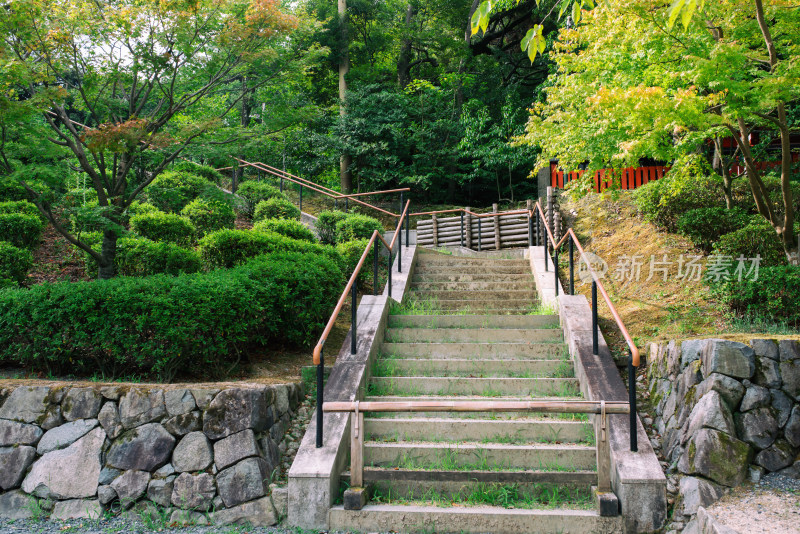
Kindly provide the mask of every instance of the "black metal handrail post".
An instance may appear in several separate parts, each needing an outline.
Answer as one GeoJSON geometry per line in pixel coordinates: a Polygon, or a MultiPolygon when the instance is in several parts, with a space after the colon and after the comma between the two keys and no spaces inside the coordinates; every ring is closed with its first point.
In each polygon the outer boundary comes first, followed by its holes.
{"type": "Polygon", "coordinates": [[[357,354],[357,278],[353,284],[351,289],[352,295],[351,308],[351,354],[357,354]]]}
{"type": "Polygon", "coordinates": [[[593,279],[591,293],[592,301],[592,322],[593,344],[593,355],[599,355],[599,341],[598,336],[599,328],[598,324],[597,295],[597,281],[593,279]]]}
{"type": "Polygon", "coordinates": [[[403,242],[402,235],[402,226],[397,229],[398,235],[398,252],[397,256],[398,266],[398,273],[402,272],[401,264],[402,266],[402,249],[403,245],[402,240],[403,242]]]}
{"type": "Polygon", "coordinates": [[[535,230],[535,246],[540,246],[540,223],[539,219],[538,214],[534,216],[535,230]]]}
{"type": "Polygon", "coordinates": [[[569,242],[569,268],[570,272],[569,287],[569,295],[575,295],[574,288],[574,243],[570,235],[569,242]]]}
{"type": "Polygon", "coordinates": [[[528,237],[529,247],[534,245],[533,228],[533,220],[530,213],[529,212],[528,219],[528,237]]]}
{"type": "Polygon", "coordinates": [[[544,256],[545,268],[545,272],[549,272],[549,263],[548,259],[550,252],[550,244],[548,240],[547,241],[547,237],[545,234],[544,256]]]}
{"type": "Polygon", "coordinates": [[[317,366],[317,373],[316,415],[316,447],[320,449],[323,445],[323,410],[322,412],[324,393],[324,350],[320,350],[320,362],[317,366]]]}
{"type": "Polygon", "coordinates": [[[559,294],[559,279],[558,275],[559,263],[559,250],[555,247],[554,254],[554,275],[555,291],[555,295],[558,296],[559,294]]]}
{"type": "Polygon", "coordinates": [[[378,281],[378,263],[379,249],[377,241],[373,246],[373,295],[375,296],[377,295],[378,281]]]}
{"type": "MultiPolygon", "coordinates": [[[[410,244],[410,215],[407,215],[405,220],[406,230],[406,247],[408,248],[410,244]]],[[[401,212],[402,214],[402,209],[401,212]]]]}
{"type": "Polygon", "coordinates": [[[630,415],[629,413],[630,434],[630,449],[633,453],[638,451],[638,438],[637,433],[638,427],[637,423],[636,398],[636,381],[635,368],[633,365],[633,359],[632,352],[629,348],[628,375],[630,415]]]}
{"type": "Polygon", "coordinates": [[[388,296],[392,298],[392,254],[393,252],[390,248],[389,252],[388,263],[388,280],[387,284],[388,290],[388,296]]]}

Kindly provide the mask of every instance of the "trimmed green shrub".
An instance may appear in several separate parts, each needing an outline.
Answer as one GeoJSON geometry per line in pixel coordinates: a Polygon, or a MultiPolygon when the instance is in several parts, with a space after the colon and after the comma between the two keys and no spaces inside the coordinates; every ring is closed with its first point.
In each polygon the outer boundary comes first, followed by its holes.
{"type": "Polygon", "coordinates": [[[700,157],[695,156],[677,161],[666,176],[639,188],[634,193],[634,200],[640,211],[647,220],[674,233],[677,229],[677,220],[682,214],[694,209],[715,207],[724,205],[721,179],[710,170],[707,163],[700,157]]]}
{"type": "Polygon", "coordinates": [[[27,200],[29,197],[27,190],[23,187],[17,179],[9,176],[0,176],[0,201],[12,201],[27,200]]]}
{"type": "MultiPolygon", "coordinates": [[[[740,207],[752,213],[756,213],[756,209],[749,181],[746,176],[734,180],[732,187],[732,193],[735,203],[740,207]]],[[[782,212],[782,188],[780,178],[776,173],[770,173],[763,176],[762,180],[767,191],[767,195],[779,212],[782,212]]],[[[792,181],[790,187],[793,193],[793,202],[795,211],[800,213],[800,182],[792,181]]]]}
{"type": "MultiPolygon", "coordinates": [[[[342,258],[343,270],[345,277],[349,279],[356,267],[369,242],[369,239],[359,239],[336,244],[335,246],[336,250],[342,258]]],[[[372,280],[373,274],[373,250],[371,250],[363,267],[358,279],[360,283],[372,280]]]]}
{"type": "Polygon", "coordinates": [[[9,243],[4,241],[0,241],[0,288],[4,287],[13,286],[24,282],[27,273],[33,265],[33,257],[30,251],[16,247],[9,243]]]}
{"type": "MultiPolygon", "coordinates": [[[[183,248],[173,243],[165,242],[157,242],[141,237],[122,237],[117,240],[115,263],[115,270],[119,276],[148,276],[158,274],[177,275],[183,273],[193,273],[201,270],[202,264],[199,252],[191,249],[183,248]]],[[[99,232],[91,232],[82,236],[82,240],[97,251],[101,250],[103,235],[99,232]]],[[[84,254],[84,261],[86,273],[92,277],[96,277],[98,268],[96,261],[88,254],[84,254]]]]}
{"type": "Polygon", "coordinates": [[[178,213],[193,200],[200,197],[211,200],[215,200],[229,205],[233,205],[233,197],[201,177],[190,173],[179,171],[171,171],[160,174],[146,189],[148,200],[158,208],[163,211],[178,213]]]}
{"type": "Polygon", "coordinates": [[[192,201],[181,211],[181,215],[189,219],[196,228],[198,233],[201,235],[225,228],[233,228],[236,216],[234,211],[230,205],[216,201],[199,198],[192,201]]]}
{"type": "Polygon", "coordinates": [[[319,213],[315,227],[318,233],[321,243],[333,245],[337,242],[336,233],[336,227],[338,223],[346,218],[347,214],[338,210],[333,210],[329,211],[324,211],[319,213]]]}
{"type": "Polygon", "coordinates": [[[40,213],[36,205],[28,201],[12,201],[0,202],[0,214],[17,213],[40,217],[40,213]]]}
{"type": "Polygon", "coordinates": [[[253,216],[255,208],[259,202],[275,198],[287,198],[279,189],[265,182],[250,180],[240,183],[236,193],[247,201],[246,212],[249,217],[253,216]]]}
{"type": "Polygon", "coordinates": [[[800,306],[796,303],[800,302],[800,267],[788,265],[760,267],[757,280],[748,279],[744,276],[741,281],[737,278],[712,285],[712,292],[739,314],[766,318],[773,321],[786,322],[793,326],[800,327],[800,306]]]}
{"type": "Polygon", "coordinates": [[[283,252],[291,252],[312,253],[325,256],[340,265],[341,259],[337,252],[331,247],[309,242],[292,239],[271,231],[237,230],[223,230],[208,234],[198,243],[203,260],[209,267],[216,268],[222,267],[229,268],[243,263],[250,258],[263,254],[283,252]]]}
{"type": "Polygon", "coordinates": [[[746,258],[753,258],[757,255],[761,255],[761,266],[768,266],[782,265],[787,262],[783,247],[774,229],[762,216],[752,216],[748,225],[740,229],[722,236],[713,246],[713,254],[731,256],[735,260],[742,255],[746,258]]]}
{"type": "Polygon", "coordinates": [[[714,207],[710,208],[701,208],[690,210],[679,217],[677,223],[679,233],[689,237],[695,245],[706,251],[710,251],[713,245],[722,236],[745,227],[750,221],[750,215],[740,208],[727,209],[722,207],[714,207]]]}
{"type": "Polygon", "coordinates": [[[156,211],[135,216],[130,219],[131,230],[136,234],[153,241],[161,241],[175,243],[181,245],[186,245],[190,244],[197,230],[190,220],[184,217],[178,215],[156,211]]]}
{"type": "Polygon", "coordinates": [[[45,223],[39,216],[20,213],[5,213],[0,215],[0,241],[6,241],[17,247],[26,248],[33,248],[37,246],[42,233],[45,227],[45,223]]]}
{"type": "Polygon", "coordinates": [[[173,170],[187,172],[199,176],[212,183],[219,185],[225,180],[225,177],[219,172],[210,166],[198,164],[190,161],[182,160],[173,166],[173,170]]]}
{"type": "Polygon", "coordinates": [[[277,254],[256,259],[239,268],[172,277],[160,275],[143,278],[122,277],[97,282],[45,283],[26,290],[7,290],[0,293],[0,362],[61,374],[120,376],[136,375],[168,381],[178,374],[206,378],[225,378],[252,344],[288,344],[310,346],[324,325],[339,295],[344,278],[338,266],[328,258],[315,254],[277,254]]]}
{"type": "Polygon", "coordinates": [[[131,217],[139,215],[147,214],[160,213],[164,213],[155,206],[151,204],[146,202],[134,201],[127,209],[127,214],[131,217]]]}
{"type": "Polygon", "coordinates": [[[261,231],[268,231],[275,232],[290,238],[315,243],[317,240],[313,232],[299,221],[291,219],[268,219],[254,224],[254,230],[261,231]]]}
{"type": "Polygon", "coordinates": [[[383,233],[383,227],[381,222],[375,218],[364,215],[356,214],[347,214],[345,218],[337,222],[336,227],[336,237],[337,243],[370,238],[375,230],[383,233]]]}
{"type": "Polygon", "coordinates": [[[254,221],[259,221],[267,219],[300,219],[301,213],[299,209],[290,201],[284,198],[276,197],[260,202],[256,205],[253,217],[254,221]]]}

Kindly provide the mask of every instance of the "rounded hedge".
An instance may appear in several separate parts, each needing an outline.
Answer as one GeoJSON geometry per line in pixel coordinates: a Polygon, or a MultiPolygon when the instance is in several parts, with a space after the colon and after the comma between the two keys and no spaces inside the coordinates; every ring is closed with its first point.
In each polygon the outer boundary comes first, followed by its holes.
{"type": "Polygon", "coordinates": [[[285,344],[309,346],[315,341],[336,302],[343,283],[343,276],[337,264],[323,255],[294,253],[257,258],[238,268],[172,277],[160,275],[143,278],[121,277],[104,281],[44,283],[25,290],[5,290],[0,295],[0,363],[18,365],[32,370],[83,375],[103,374],[108,377],[135,375],[169,381],[178,374],[206,378],[224,378],[252,345],[285,344]]]}
{"type": "MultiPolygon", "coordinates": [[[[369,242],[368,238],[344,242],[335,245],[336,250],[342,258],[343,270],[345,276],[349,279],[356,267],[369,242]]],[[[374,248],[368,256],[358,278],[359,282],[363,283],[373,279],[373,258],[374,248]]]]}
{"type": "Polygon", "coordinates": [[[118,274],[125,276],[148,276],[159,274],[178,275],[184,273],[194,273],[201,270],[202,264],[200,254],[195,250],[183,248],[173,243],[165,242],[157,242],[146,239],[138,239],[124,238],[117,241],[117,255],[115,259],[118,274]]]}
{"type": "Polygon", "coordinates": [[[313,232],[299,221],[291,219],[268,219],[259,222],[254,225],[254,230],[261,231],[268,231],[275,232],[290,238],[315,243],[317,240],[313,232]]]}
{"type": "Polygon", "coordinates": [[[787,262],[785,253],[781,242],[772,226],[760,215],[752,216],[748,225],[740,229],[720,237],[713,247],[713,254],[731,256],[735,261],[738,257],[753,258],[757,255],[761,255],[761,266],[768,266],[782,265],[787,262]]]}
{"type": "Polygon", "coordinates": [[[0,202],[0,214],[17,213],[40,217],[40,213],[36,205],[28,201],[12,201],[0,202]]]}
{"type": "Polygon", "coordinates": [[[27,273],[33,265],[33,257],[30,251],[15,246],[10,243],[4,241],[0,241],[0,288],[20,284],[25,281],[27,273]]]}
{"type": "Polygon", "coordinates": [[[41,235],[45,227],[45,222],[37,215],[29,215],[22,213],[0,213],[0,241],[6,241],[17,247],[26,248],[33,248],[38,246],[41,235]]]}
{"type": "Polygon", "coordinates": [[[218,201],[199,198],[189,203],[181,212],[182,216],[188,218],[197,230],[198,234],[203,235],[207,233],[226,228],[233,228],[236,216],[234,210],[230,205],[218,201]]]}
{"type": "Polygon", "coordinates": [[[258,203],[273,198],[282,198],[286,199],[286,196],[277,188],[265,182],[255,181],[251,179],[240,184],[236,193],[247,201],[246,211],[248,216],[252,217],[258,203]]]}
{"type": "Polygon", "coordinates": [[[371,238],[374,231],[383,232],[383,226],[381,222],[375,218],[364,215],[356,214],[349,214],[344,218],[336,223],[336,235],[337,243],[340,243],[354,240],[367,239],[371,238]]]}
{"type": "Polygon", "coordinates": [[[752,316],[778,322],[786,322],[795,327],[800,327],[800,273],[800,267],[788,265],[770,266],[760,268],[757,281],[743,277],[741,281],[737,278],[712,285],[712,292],[739,314],[752,316]]]}
{"type": "Polygon", "coordinates": [[[706,251],[710,251],[715,243],[722,236],[748,226],[751,217],[744,210],[737,208],[728,209],[721,207],[713,207],[711,208],[702,208],[690,210],[679,217],[677,223],[678,232],[689,237],[695,245],[706,251]]]}
{"type": "Polygon", "coordinates": [[[292,202],[284,198],[276,197],[260,202],[256,205],[253,217],[254,221],[259,221],[267,219],[294,219],[299,220],[301,215],[299,208],[295,206],[292,202]]]}
{"type": "Polygon", "coordinates": [[[292,252],[313,253],[325,256],[341,266],[341,258],[335,250],[331,247],[290,238],[268,230],[223,230],[208,234],[199,243],[199,248],[204,262],[211,268],[229,268],[243,263],[250,258],[263,254],[283,252],[292,252]]]}
{"type": "Polygon", "coordinates": [[[154,212],[146,213],[131,217],[130,222],[131,229],[135,234],[153,241],[160,241],[169,242],[181,245],[186,245],[190,244],[197,230],[190,220],[184,217],[174,214],[155,211],[154,212]]]}
{"type": "Polygon", "coordinates": [[[171,171],[160,174],[145,190],[149,201],[158,208],[163,211],[178,213],[194,199],[201,197],[217,201],[231,205],[233,200],[231,196],[201,177],[187,172],[179,171],[171,171]]]}
{"type": "Polygon", "coordinates": [[[336,227],[339,222],[347,218],[348,214],[338,210],[327,210],[319,213],[315,227],[318,233],[321,243],[333,245],[337,243],[336,227]]]}
{"type": "Polygon", "coordinates": [[[173,171],[178,171],[187,172],[199,176],[212,183],[219,185],[225,180],[225,177],[219,172],[210,166],[198,164],[190,161],[183,160],[176,163],[173,167],[173,171]]]}
{"type": "Polygon", "coordinates": [[[152,204],[145,202],[137,201],[133,201],[127,209],[127,215],[132,217],[138,215],[157,213],[165,213],[160,210],[152,204]]]}

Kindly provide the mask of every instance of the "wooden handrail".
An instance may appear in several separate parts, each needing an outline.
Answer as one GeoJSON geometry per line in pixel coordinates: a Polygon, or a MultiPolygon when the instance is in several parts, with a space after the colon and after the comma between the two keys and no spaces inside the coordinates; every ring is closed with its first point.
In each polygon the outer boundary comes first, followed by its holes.
{"type": "MultiPolygon", "coordinates": [[[[602,401],[596,401],[385,401],[369,401],[351,402],[324,402],[322,411],[327,413],[338,412],[353,412],[357,410],[365,412],[517,412],[524,411],[542,413],[580,413],[599,414],[602,410],[602,401]]],[[[628,414],[630,410],[629,402],[615,401],[604,402],[606,414],[628,414]]]]}

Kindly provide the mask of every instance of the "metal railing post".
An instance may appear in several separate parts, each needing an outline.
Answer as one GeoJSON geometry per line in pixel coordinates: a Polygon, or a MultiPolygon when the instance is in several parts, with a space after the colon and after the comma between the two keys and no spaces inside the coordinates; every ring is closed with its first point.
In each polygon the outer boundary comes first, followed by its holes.
{"type": "Polygon", "coordinates": [[[558,296],[559,294],[559,279],[558,275],[559,261],[559,253],[558,249],[554,249],[554,273],[555,291],[555,295],[558,296]]]}
{"type": "Polygon", "coordinates": [[[357,278],[353,283],[352,287],[351,320],[351,354],[357,354],[357,278]]]}
{"type": "Polygon", "coordinates": [[[322,411],[324,395],[324,360],[323,349],[320,352],[320,362],[317,366],[317,402],[316,410],[317,414],[316,421],[316,448],[321,448],[323,445],[323,413],[322,411]]]}
{"type": "Polygon", "coordinates": [[[569,239],[569,268],[570,272],[569,289],[569,294],[574,296],[574,243],[571,237],[569,239]]]}
{"type": "Polygon", "coordinates": [[[301,183],[299,191],[299,208],[302,213],[303,194],[303,186],[301,183]]]}
{"type": "Polygon", "coordinates": [[[389,252],[388,263],[388,296],[391,297],[392,295],[392,251],[390,248],[389,252]]]}
{"type": "Polygon", "coordinates": [[[481,222],[481,218],[478,218],[478,251],[482,251],[482,235],[481,222]]]}
{"type": "Polygon", "coordinates": [[[632,352],[629,348],[628,376],[629,388],[629,398],[630,412],[629,416],[630,432],[630,448],[631,452],[638,452],[638,441],[637,430],[638,430],[636,410],[636,381],[635,368],[632,362],[632,352]]]}
{"type": "Polygon", "coordinates": [[[402,227],[397,229],[398,235],[398,253],[397,257],[398,261],[398,273],[402,273],[402,245],[403,247],[402,238],[402,227]]]}
{"type": "Polygon", "coordinates": [[[463,249],[464,245],[465,236],[464,229],[464,214],[463,210],[460,214],[460,245],[463,249]]]}
{"type": "Polygon", "coordinates": [[[540,222],[539,218],[538,213],[537,213],[534,218],[535,228],[535,246],[540,246],[540,222]]]}
{"type": "MultiPolygon", "coordinates": [[[[410,215],[407,215],[405,220],[406,230],[406,246],[408,249],[410,242],[410,215]]],[[[410,208],[410,204],[409,207],[410,208]]],[[[410,213],[410,209],[409,210],[410,213]]]]}
{"type": "Polygon", "coordinates": [[[377,296],[378,280],[378,263],[379,249],[378,244],[376,241],[373,246],[374,247],[373,256],[373,295],[377,296]]]}
{"type": "Polygon", "coordinates": [[[528,235],[529,247],[534,245],[533,230],[533,220],[531,216],[529,214],[528,221],[528,235]]]}
{"type": "Polygon", "coordinates": [[[548,240],[547,241],[547,237],[545,234],[544,256],[545,268],[545,272],[549,271],[549,262],[550,244],[548,240]]]}
{"type": "Polygon", "coordinates": [[[599,330],[598,321],[597,298],[597,281],[593,279],[591,291],[592,303],[592,321],[593,343],[593,355],[599,355],[599,330]]]}

